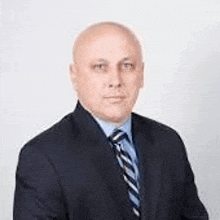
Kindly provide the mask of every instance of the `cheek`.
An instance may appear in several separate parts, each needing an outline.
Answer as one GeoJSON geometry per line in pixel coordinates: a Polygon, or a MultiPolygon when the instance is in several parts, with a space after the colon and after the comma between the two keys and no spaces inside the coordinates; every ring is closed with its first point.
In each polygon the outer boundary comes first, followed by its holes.
{"type": "Polygon", "coordinates": [[[102,85],[100,80],[97,79],[93,77],[81,77],[78,83],[78,89],[81,94],[87,98],[94,98],[98,94],[103,91],[102,85]]]}
{"type": "Polygon", "coordinates": [[[126,80],[126,86],[129,93],[134,93],[138,92],[140,88],[141,88],[143,83],[142,82],[141,78],[137,77],[133,78],[131,78],[126,80]]]}

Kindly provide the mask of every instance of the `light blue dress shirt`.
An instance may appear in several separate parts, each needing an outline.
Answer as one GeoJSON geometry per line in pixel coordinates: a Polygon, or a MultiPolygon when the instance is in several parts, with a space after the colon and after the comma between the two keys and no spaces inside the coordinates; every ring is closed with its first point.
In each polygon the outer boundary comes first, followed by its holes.
{"type": "Polygon", "coordinates": [[[132,140],[131,123],[131,118],[130,116],[122,126],[118,127],[114,124],[110,123],[107,122],[97,118],[95,118],[98,123],[103,130],[106,136],[108,137],[113,133],[114,129],[119,129],[127,133],[130,142],[129,144],[126,140],[122,140],[123,150],[128,152],[128,153],[131,157],[133,166],[135,170],[136,178],[136,180],[139,186],[139,177],[138,162],[136,150],[132,140]]]}

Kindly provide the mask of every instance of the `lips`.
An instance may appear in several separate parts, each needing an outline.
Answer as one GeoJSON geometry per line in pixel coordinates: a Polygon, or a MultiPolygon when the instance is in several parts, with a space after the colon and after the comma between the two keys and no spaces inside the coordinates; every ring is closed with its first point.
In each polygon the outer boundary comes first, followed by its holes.
{"type": "Polygon", "coordinates": [[[122,95],[118,95],[114,96],[115,95],[111,96],[108,96],[104,97],[105,99],[112,103],[118,103],[123,101],[126,97],[127,96],[122,95]]]}
{"type": "Polygon", "coordinates": [[[108,96],[104,98],[109,98],[109,99],[113,98],[117,99],[118,97],[119,99],[122,98],[120,99],[125,98],[125,96],[108,96]]]}

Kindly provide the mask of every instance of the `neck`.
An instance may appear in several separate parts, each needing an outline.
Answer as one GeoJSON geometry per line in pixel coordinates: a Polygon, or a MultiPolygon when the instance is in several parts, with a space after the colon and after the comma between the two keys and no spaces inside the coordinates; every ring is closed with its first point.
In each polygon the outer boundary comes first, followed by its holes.
{"type": "Polygon", "coordinates": [[[96,116],[92,114],[93,117],[103,122],[104,123],[106,123],[116,128],[118,128],[125,124],[130,118],[130,116],[126,118],[126,119],[122,121],[117,123],[118,122],[114,122],[107,120],[97,117],[96,116]]]}
{"type": "Polygon", "coordinates": [[[105,119],[96,115],[89,109],[84,105],[83,104],[80,100],[79,102],[85,110],[89,112],[94,118],[104,122],[105,123],[107,123],[117,128],[122,126],[124,124],[129,120],[130,120],[131,116],[131,113],[129,116],[122,120],[118,122],[110,121],[112,120],[105,119]]]}

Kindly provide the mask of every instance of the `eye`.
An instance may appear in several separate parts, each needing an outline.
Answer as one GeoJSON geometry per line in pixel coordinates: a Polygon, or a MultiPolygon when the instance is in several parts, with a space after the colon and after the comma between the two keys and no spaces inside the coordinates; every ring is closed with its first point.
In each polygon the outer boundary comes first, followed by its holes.
{"type": "Polygon", "coordinates": [[[106,64],[102,63],[97,64],[93,65],[93,69],[97,71],[105,71],[106,69],[106,64]]]}
{"type": "Polygon", "coordinates": [[[134,68],[134,64],[129,62],[127,62],[123,64],[123,69],[127,71],[132,71],[134,68]]]}

